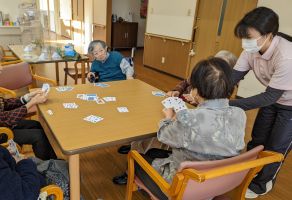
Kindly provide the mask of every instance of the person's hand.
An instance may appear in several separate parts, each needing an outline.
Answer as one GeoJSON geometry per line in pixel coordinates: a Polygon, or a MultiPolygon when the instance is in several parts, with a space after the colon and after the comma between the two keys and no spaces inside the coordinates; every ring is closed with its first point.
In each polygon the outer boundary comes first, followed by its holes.
{"type": "Polygon", "coordinates": [[[38,89],[34,90],[32,92],[28,93],[29,97],[31,98],[37,95],[37,94],[41,94],[41,95],[45,93],[46,92],[42,91],[42,89],[38,89]]]}
{"type": "Polygon", "coordinates": [[[47,96],[44,94],[36,94],[31,100],[29,103],[32,103],[34,105],[46,102],[47,100],[47,96]]]}
{"type": "Polygon", "coordinates": [[[171,119],[175,116],[175,112],[174,112],[173,108],[165,108],[164,107],[163,112],[165,116],[165,118],[170,119],[171,119]]]}
{"type": "Polygon", "coordinates": [[[180,91],[170,91],[166,93],[166,96],[169,97],[178,97],[180,93],[178,92],[180,91]]]}
{"type": "Polygon", "coordinates": [[[23,97],[26,102],[29,102],[35,95],[39,94],[43,95],[41,94],[45,94],[45,92],[40,89],[36,89],[31,92],[24,95],[23,97]]]}
{"type": "Polygon", "coordinates": [[[191,95],[189,94],[185,94],[183,95],[184,97],[189,103],[193,105],[197,105],[198,104],[198,100],[191,95]]]}
{"type": "Polygon", "coordinates": [[[93,83],[96,78],[96,77],[94,72],[90,72],[87,74],[87,78],[89,82],[93,83]]]}
{"type": "Polygon", "coordinates": [[[127,80],[134,79],[132,76],[127,76],[127,80]]]}
{"type": "Polygon", "coordinates": [[[28,113],[32,112],[34,110],[33,107],[38,104],[43,103],[47,101],[47,95],[43,94],[37,94],[25,105],[27,109],[27,110],[28,113]]]}
{"type": "Polygon", "coordinates": [[[22,160],[27,159],[25,156],[26,155],[20,154],[20,156],[19,157],[14,155],[11,156],[15,159],[16,163],[17,163],[22,160]]]}

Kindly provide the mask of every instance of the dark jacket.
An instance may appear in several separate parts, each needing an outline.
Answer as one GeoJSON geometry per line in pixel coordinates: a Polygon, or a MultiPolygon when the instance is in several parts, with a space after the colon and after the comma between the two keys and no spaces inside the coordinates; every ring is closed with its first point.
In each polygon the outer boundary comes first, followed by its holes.
{"type": "Polygon", "coordinates": [[[27,109],[25,105],[23,104],[22,103],[19,98],[15,98],[5,99],[0,97],[0,126],[4,126],[7,127],[12,128],[17,125],[18,122],[24,118],[27,114],[27,109]]]}
{"type": "Polygon", "coordinates": [[[24,159],[16,163],[14,159],[8,151],[8,150],[0,145],[0,200],[35,200],[38,198],[41,186],[44,186],[45,181],[43,177],[38,173],[36,166],[31,159],[24,159]]]}

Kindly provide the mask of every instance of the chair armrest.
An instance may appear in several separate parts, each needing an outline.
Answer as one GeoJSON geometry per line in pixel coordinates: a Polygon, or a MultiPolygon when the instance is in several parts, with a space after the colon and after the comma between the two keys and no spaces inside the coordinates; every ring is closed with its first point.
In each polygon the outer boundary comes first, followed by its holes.
{"type": "Polygon", "coordinates": [[[274,152],[268,151],[262,151],[264,152],[260,152],[259,157],[258,159],[240,163],[235,164],[224,167],[217,168],[212,170],[202,172],[194,169],[185,169],[181,172],[186,176],[188,176],[198,182],[204,182],[205,180],[214,178],[246,170],[258,167],[263,167],[264,165],[269,164],[275,162],[280,162],[285,158],[282,154],[274,152]]]}
{"type": "Polygon", "coordinates": [[[6,55],[1,58],[4,60],[18,60],[20,59],[15,56],[12,55],[8,56],[6,55]]]}
{"type": "Polygon", "coordinates": [[[32,75],[33,77],[33,79],[43,82],[45,82],[51,84],[53,86],[57,86],[57,85],[56,81],[48,78],[36,75],[32,75]]]}
{"type": "Polygon", "coordinates": [[[16,64],[22,62],[22,60],[10,60],[12,61],[1,62],[0,64],[3,66],[7,65],[16,64]]]}
{"type": "Polygon", "coordinates": [[[171,188],[170,184],[166,182],[160,174],[143,158],[137,151],[133,150],[129,152],[128,157],[128,170],[131,170],[128,172],[128,176],[134,176],[134,161],[143,168],[143,169],[151,178],[160,188],[162,191],[168,195],[171,195],[170,188],[171,188]]]}
{"type": "Polygon", "coordinates": [[[10,145],[8,145],[8,140],[11,139],[15,138],[14,137],[14,135],[12,131],[12,130],[6,127],[0,127],[0,133],[3,133],[7,135],[7,142],[3,143],[1,143],[1,147],[2,146],[6,148],[10,145]]]}
{"type": "Polygon", "coordinates": [[[17,95],[13,90],[5,89],[7,88],[0,87],[0,93],[9,94],[13,97],[11,98],[16,98],[17,96],[17,95]]]}
{"type": "Polygon", "coordinates": [[[14,135],[12,131],[12,130],[6,127],[0,127],[0,133],[4,133],[8,136],[8,140],[11,139],[15,138],[14,137],[14,135]]]}
{"type": "Polygon", "coordinates": [[[50,195],[54,195],[56,200],[63,200],[63,192],[61,188],[56,185],[49,185],[45,187],[44,186],[41,190],[41,193],[45,192],[48,196],[50,195]]]}

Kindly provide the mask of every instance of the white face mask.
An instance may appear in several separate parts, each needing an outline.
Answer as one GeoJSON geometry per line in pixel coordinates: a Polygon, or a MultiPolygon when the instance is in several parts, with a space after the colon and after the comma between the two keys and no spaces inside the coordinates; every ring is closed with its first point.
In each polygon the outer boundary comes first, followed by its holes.
{"type": "Polygon", "coordinates": [[[259,51],[260,51],[260,50],[264,45],[267,39],[266,37],[266,39],[261,46],[258,46],[257,43],[258,40],[261,39],[262,36],[256,39],[242,39],[242,48],[249,53],[255,53],[259,51]]]}

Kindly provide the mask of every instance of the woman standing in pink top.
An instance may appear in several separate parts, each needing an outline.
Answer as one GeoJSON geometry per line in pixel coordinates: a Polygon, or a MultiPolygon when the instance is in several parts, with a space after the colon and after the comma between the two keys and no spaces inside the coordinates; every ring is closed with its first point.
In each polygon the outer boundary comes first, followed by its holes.
{"type": "MultiPolygon", "coordinates": [[[[242,40],[242,47],[244,50],[241,54],[233,70],[233,76],[234,84],[237,84],[247,74],[249,70],[253,71],[256,77],[266,88],[265,92],[251,97],[229,101],[229,105],[237,106],[245,110],[260,108],[252,132],[252,140],[248,143],[247,148],[249,150],[259,145],[264,145],[266,150],[279,152],[287,156],[291,149],[292,133],[292,46],[291,37],[281,33],[278,33],[279,23],[278,15],[271,9],[264,7],[259,7],[246,14],[236,26],[234,31],[236,36],[242,40]]],[[[246,198],[255,198],[270,191],[275,181],[275,178],[280,168],[282,163],[276,163],[265,166],[252,181],[246,194],[246,198]]]]}

